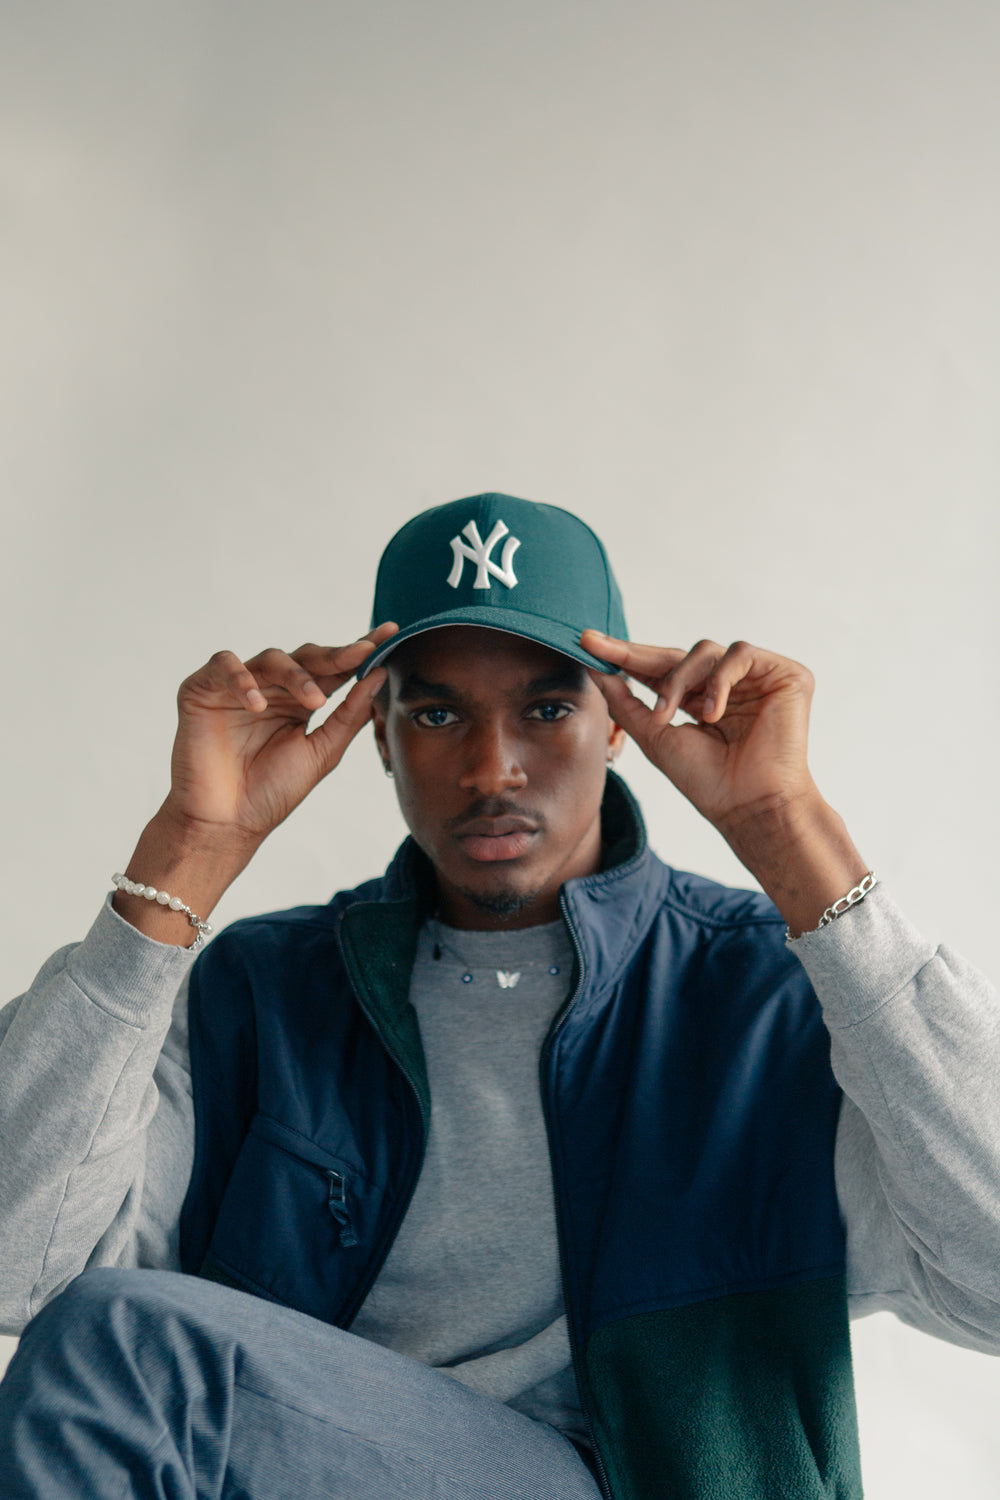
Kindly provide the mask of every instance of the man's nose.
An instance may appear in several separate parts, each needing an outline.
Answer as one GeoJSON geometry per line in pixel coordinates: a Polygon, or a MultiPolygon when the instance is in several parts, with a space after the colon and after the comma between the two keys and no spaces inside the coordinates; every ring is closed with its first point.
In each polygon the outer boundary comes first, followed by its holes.
{"type": "Polygon", "coordinates": [[[494,724],[483,727],[466,737],[465,746],[466,758],[459,784],[463,790],[475,791],[482,796],[495,796],[524,786],[528,779],[522,764],[517,737],[504,732],[503,726],[494,724]]]}

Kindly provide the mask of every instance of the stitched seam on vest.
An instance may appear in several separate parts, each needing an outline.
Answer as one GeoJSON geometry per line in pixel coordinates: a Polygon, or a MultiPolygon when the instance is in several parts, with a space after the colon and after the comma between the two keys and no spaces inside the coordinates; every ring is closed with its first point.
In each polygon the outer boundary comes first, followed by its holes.
{"type": "Polygon", "coordinates": [[[626,1302],[602,1304],[600,1327],[612,1319],[656,1311],[669,1312],[675,1309],[729,1296],[750,1295],[759,1292],[776,1290],[844,1275],[844,1263],[843,1259],[765,1276],[753,1281],[725,1282],[702,1288],[679,1288],[675,1295],[679,1300],[664,1301],[662,1296],[641,1302],[626,1302]]]}

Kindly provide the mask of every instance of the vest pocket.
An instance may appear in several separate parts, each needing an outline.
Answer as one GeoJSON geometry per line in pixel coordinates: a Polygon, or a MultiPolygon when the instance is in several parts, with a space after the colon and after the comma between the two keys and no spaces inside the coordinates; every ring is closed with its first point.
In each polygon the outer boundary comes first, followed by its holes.
{"type": "Polygon", "coordinates": [[[335,1321],[364,1270],[374,1235],[382,1193],[361,1171],[357,1161],[326,1149],[270,1116],[259,1113],[252,1120],[223,1196],[201,1274],[298,1308],[329,1321],[335,1321]]]}
{"type": "Polygon", "coordinates": [[[359,1243],[357,1232],[352,1216],[349,1188],[351,1172],[340,1159],[270,1116],[258,1114],[251,1123],[250,1133],[275,1145],[296,1159],[307,1163],[321,1172],[328,1184],[327,1205],[331,1216],[338,1226],[340,1246],[351,1249],[359,1243]]]}

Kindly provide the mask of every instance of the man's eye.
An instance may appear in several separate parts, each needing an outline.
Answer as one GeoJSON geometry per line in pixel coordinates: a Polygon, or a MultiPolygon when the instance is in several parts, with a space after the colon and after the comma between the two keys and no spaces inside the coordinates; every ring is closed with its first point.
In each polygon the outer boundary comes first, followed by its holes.
{"type": "Polygon", "coordinates": [[[417,712],[414,716],[414,721],[425,726],[434,728],[445,727],[451,722],[457,721],[457,717],[452,710],[444,708],[430,708],[417,712]]]}
{"type": "Polygon", "coordinates": [[[528,716],[544,722],[555,722],[565,717],[572,711],[568,704],[550,702],[537,705],[529,710],[528,716]]]}

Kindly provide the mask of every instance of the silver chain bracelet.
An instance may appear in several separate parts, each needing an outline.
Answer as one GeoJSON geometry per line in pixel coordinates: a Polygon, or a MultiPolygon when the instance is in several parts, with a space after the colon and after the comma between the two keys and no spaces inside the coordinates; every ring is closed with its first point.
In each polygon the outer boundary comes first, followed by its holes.
{"type": "MultiPolygon", "coordinates": [[[[817,931],[830,924],[845,912],[862,901],[879,882],[876,874],[872,869],[859,884],[825,910],[820,918],[816,928],[809,931],[817,931]]],[[[792,935],[790,928],[786,927],[785,936],[787,942],[793,942],[807,934],[792,935]]]]}

